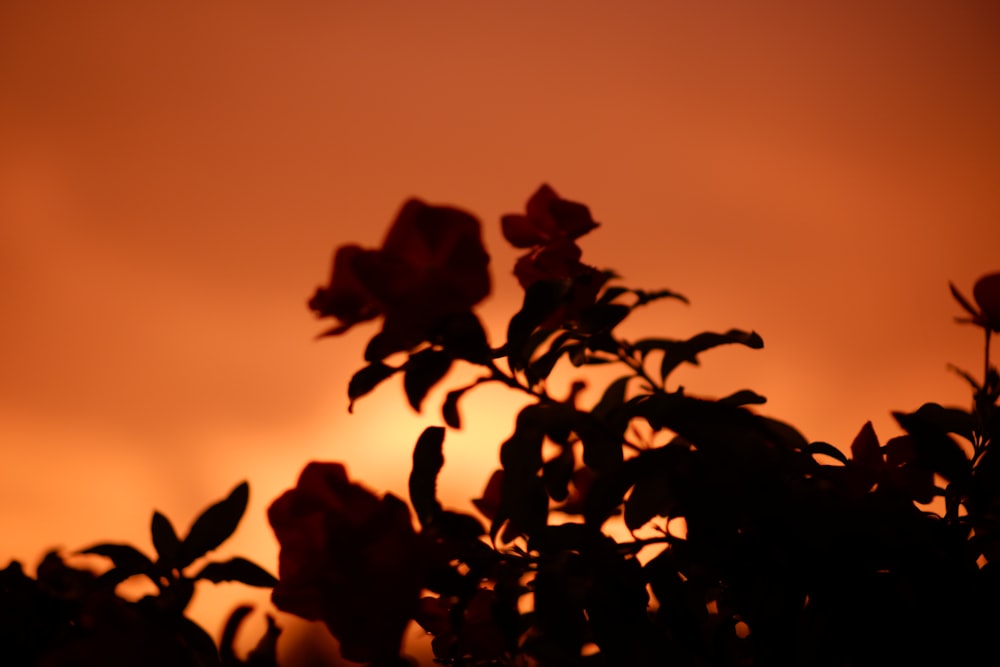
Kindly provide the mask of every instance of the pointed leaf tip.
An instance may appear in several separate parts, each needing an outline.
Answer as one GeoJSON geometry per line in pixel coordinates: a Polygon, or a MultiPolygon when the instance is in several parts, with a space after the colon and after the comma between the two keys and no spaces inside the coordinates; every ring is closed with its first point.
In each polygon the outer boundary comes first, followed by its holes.
{"type": "Polygon", "coordinates": [[[276,585],[278,581],[275,577],[258,565],[244,558],[235,557],[223,562],[210,562],[203,567],[194,578],[206,580],[216,583],[235,581],[254,587],[270,588],[276,585]]]}
{"type": "Polygon", "coordinates": [[[152,541],[160,562],[172,568],[179,553],[181,542],[170,520],[165,515],[155,510],[151,522],[151,531],[152,541]]]}
{"type": "Polygon", "coordinates": [[[461,417],[458,408],[458,402],[466,392],[481,381],[477,381],[476,383],[448,392],[446,399],[442,406],[442,415],[445,422],[449,427],[456,429],[461,429],[461,417]]]}
{"type": "Polygon", "coordinates": [[[118,543],[102,543],[82,550],[78,553],[99,555],[109,558],[119,572],[121,580],[137,574],[148,574],[152,572],[153,564],[150,558],[136,548],[128,544],[118,543]]]}
{"type": "Polygon", "coordinates": [[[424,399],[428,393],[450,370],[452,363],[451,355],[443,351],[428,348],[410,356],[404,367],[404,389],[410,406],[419,413],[424,399]]]}
{"type": "Polygon", "coordinates": [[[963,308],[975,318],[979,316],[978,310],[972,306],[970,302],[965,298],[954,284],[954,283],[949,282],[949,288],[952,295],[963,308]]]}
{"type": "Polygon", "coordinates": [[[242,518],[247,506],[249,494],[249,485],[245,480],[235,487],[228,497],[208,507],[195,521],[180,547],[178,567],[182,568],[219,546],[232,535],[242,518]]]}
{"type": "Polygon", "coordinates": [[[353,404],[359,398],[371,392],[382,382],[390,377],[400,369],[390,366],[379,361],[374,361],[354,374],[348,384],[349,412],[353,412],[353,404]]]}

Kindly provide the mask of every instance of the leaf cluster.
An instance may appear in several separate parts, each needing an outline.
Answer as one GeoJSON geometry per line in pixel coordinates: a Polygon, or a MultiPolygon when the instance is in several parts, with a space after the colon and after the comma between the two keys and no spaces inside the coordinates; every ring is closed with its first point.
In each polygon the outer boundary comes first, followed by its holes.
{"type": "MultiPolygon", "coordinates": [[[[409,493],[424,534],[432,536],[439,552],[416,620],[433,635],[436,660],[447,665],[579,665],[865,665],[919,663],[935,657],[957,665],[998,647],[987,630],[1000,620],[996,563],[1000,561],[1000,481],[989,445],[999,428],[995,371],[979,386],[971,411],[928,403],[912,413],[893,413],[905,434],[882,444],[867,424],[847,453],[827,443],[809,441],[791,425],[753,411],[766,398],[746,388],[720,398],[696,397],[670,385],[671,374],[683,364],[698,364],[702,354],[725,344],[761,349],[762,337],[751,331],[704,332],[686,339],[654,338],[626,341],[616,330],[636,309],[658,299],[684,299],[672,291],[644,292],[610,285],[577,320],[546,328],[568,290],[563,282],[532,284],[509,326],[504,344],[486,354],[484,336],[472,361],[484,371],[474,384],[450,390],[441,409],[445,425],[459,428],[458,399],[478,385],[496,381],[535,399],[517,414],[511,433],[499,443],[499,467],[475,504],[484,519],[443,509],[435,494],[437,476],[444,463],[445,427],[428,427],[416,444],[409,493]],[[548,393],[545,382],[561,364],[583,369],[598,364],[622,369],[592,406],[578,405],[577,390],[561,401],[548,393]],[[932,513],[926,505],[941,498],[946,510],[932,513]]],[[[451,361],[473,357],[443,341],[413,353],[401,368],[411,407],[445,376],[445,363],[429,364],[430,356],[451,361]]]]}
{"type": "Polygon", "coordinates": [[[239,627],[251,608],[241,607],[230,617],[219,648],[209,634],[184,614],[198,581],[237,582],[256,587],[272,587],[278,580],[247,558],[235,557],[220,561],[206,560],[206,556],[232,536],[245,512],[250,488],[243,481],[225,498],[204,509],[181,539],[169,519],[158,511],[152,513],[151,530],[155,558],[128,543],[110,542],[95,544],[76,553],[107,558],[112,566],[101,574],[72,566],[56,552],[49,552],[38,566],[36,578],[27,576],[16,560],[0,573],[0,644],[11,665],[59,664],[156,665],[211,667],[245,665],[276,666],[274,647],[279,632],[271,619],[257,649],[245,660],[238,658],[232,646],[239,627]],[[157,592],[132,602],[117,593],[119,584],[133,577],[143,577],[155,585],[157,592]]]}

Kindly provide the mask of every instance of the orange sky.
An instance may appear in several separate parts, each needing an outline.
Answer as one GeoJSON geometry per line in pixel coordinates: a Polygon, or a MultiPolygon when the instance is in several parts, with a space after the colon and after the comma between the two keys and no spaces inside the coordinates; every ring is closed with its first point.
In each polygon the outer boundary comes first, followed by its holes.
{"type": "MultiPolygon", "coordinates": [[[[0,2],[0,439],[5,457],[0,473],[0,566],[13,556],[33,564],[47,546],[77,548],[102,539],[148,541],[146,530],[154,506],[185,527],[199,509],[246,477],[251,481],[251,511],[232,548],[274,567],[275,551],[263,510],[310,458],[341,459],[372,488],[404,490],[410,449],[425,422],[407,413],[398,385],[387,387],[346,414],[346,386],[371,328],[322,344],[304,301],[326,276],[332,249],[347,241],[376,246],[402,201],[411,195],[467,208],[482,217],[496,289],[484,309],[497,343],[519,296],[498,224],[500,214],[517,210],[542,181],[589,205],[602,227],[582,241],[587,262],[619,271],[632,286],[680,290],[693,305],[665,303],[642,315],[635,332],[679,337],[732,326],[760,331],[766,350],[720,350],[682,377],[690,392],[717,395],[748,386],[770,397],[765,412],[796,424],[809,438],[845,446],[868,418],[884,438],[895,431],[888,411],[915,408],[927,400],[964,405],[968,392],[944,367],[950,361],[979,372],[980,337],[950,321],[959,312],[946,290],[949,279],[968,291],[977,275],[1000,268],[1000,5],[988,1],[834,2],[351,2],[34,2],[0,2]]],[[[477,492],[495,463],[496,447],[510,429],[516,401],[486,392],[467,401],[467,422],[488,426],[448,437],[442,489],[452,503],[477,492]]]]}

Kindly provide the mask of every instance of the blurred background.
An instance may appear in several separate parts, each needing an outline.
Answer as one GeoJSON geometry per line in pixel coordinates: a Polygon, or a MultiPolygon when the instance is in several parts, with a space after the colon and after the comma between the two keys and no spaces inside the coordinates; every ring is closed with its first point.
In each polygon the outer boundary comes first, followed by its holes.
{"type": "MultiPolygon", "coordinates": [[[[0,2],[0,536],[0,567],[13,557],[32,568],[47,548],[74,550],[99,541],[130,541],[149,549],[148,522],[155,507],[185,530],[200,509],[246,478],[252,487],[248,516],[223,555],[248,554],[274,571],[277,549],[264,512],[310,459],[340,460],[373,490],[404,494],[411,448],[424,424],[437,423],[441,392],[431,395],[423,416],[410,413],[397,379],[347,411],[346,387],[374,326],[322,342],[305,301],[327,277],[333,249],[349,241],[376,247],[406,197],[462,207],[480,216],[492,261],[494,293],[480,310],[497,344],[521,296],[511,271],[516,254],[499,235],[499,215],[517,211],[543,181],[567,198],[585,202],[603,226],[582,240],[585,262],[618,271],[629,286],[679,290],[693,303],[662,302],[637,315],[629,333],[675,337],[735,327],[759,331],[765,350],[720,349],[679,375],[688,392],[714,396],[749,387],[770,399],[761,411],[793,423],[809,438],[846,446],[869,418],[883,440],[897,433],[889,411],[914,409],[927,400],[966,406],[970,392],[945,364],[981,373],[981,336],[951,320],[961,313],[947,291],[951,280],[968,294],[976,277],[1000,267],[1000,5],[982,0],[689,2],[683,1],[413,2],[61,2],[0,2]]],[[[519,398],[486,388],[463,399],[465,429],[448,435],[440,489],[447,504],[466,509],[497,463],[497,446],[511,430],[519,398]]],[[[235,601],[267,599],[238,585],[197,595],[193,613],[214,633],[235,601]]]]}

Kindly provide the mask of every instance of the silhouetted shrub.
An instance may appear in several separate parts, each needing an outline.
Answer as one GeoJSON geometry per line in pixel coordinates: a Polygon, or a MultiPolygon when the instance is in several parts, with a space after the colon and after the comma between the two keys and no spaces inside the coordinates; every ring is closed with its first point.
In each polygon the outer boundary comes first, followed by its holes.
{"type": "Polygon", "coordinates": [[[663,300],[686,301],[676,292],[619,286],[613,273],[584,264],[576,239],[598,227],[586,205],[563,199],[545,184],[528,200],[526,212],[502,217],[503,237],[524,252],[513,268],[525,296],[499,344],[493,344],[473,308],[490,292],[489,261],[475,216],[458,209],[408,200],[377,251],[348,245],[337,250],[329,284],[318,289],[308,305],[320,317],[336,320],[325,336],[341,335],[360,322],[383,319],[346,391],[351,404],[399,374],[409,405],[417,412],[455,364],[468,364],[479,376],[470,384],[449,389],[440,408],[443,425],[426,428],[415,444],[408,494],[418,529],[405,502],[388,493],[381,498],[349,478],[343,463],[308,463],[295,486],[273,502],[267,514],[281,547],[278,579],[242,557],[193,567],[232,534],[245,511],[248,489],[245,483],[203,513],[182,540],[162,514],[152,515],[155,560],[129,545],[108,543],[82,550],[112,561],[103,575],[72,567],[55,553],[46,556],[33,579],[15,561],[0,573],[0,639],[7,665],[276,665],[279,630],[272,621],[255,651],[241,661],[231,646],[248,607],[235,610],[219,646],[184,614],[197,579],[271,587],[276,608],[326,624],[347,659],[382,667],[412,664],[401,652],[406,625],[415,620],[430,634],[436,662],[449,665],[588,666],[848,666],[912,664],[993,664],[999,659],[996,629],[1000,623],[1000,459],[991,444],[1000,429],[1000,378],[989,357],[991,337],[1000,329],[1000,273],[978,280],[970,302],[952,285],[952,293],[985,338],[983,376],[956,369],[973,390],[969,409],[929,404],[893,414],[905,434],[881,444],[870,424],[863,425],[847,453],[827,443],[807,441],[793,426],[754,411],[765,397],[745,388],[720,398],[691,395],[669,381],[676,368],[721,345],[762,348],[761,335],[736,329],[679,339],[661,336],[627,340],[617,329],[635,310],[663,300]],[[435,495],[447,430],[460,428],[462,396],[485,384],[499,384],[531,398],[498,446],[500,464],[474,503],[481,517],[445,509],[435,495]],[[593,365],[620,370],[592,405],[580,404],[580,382],[564,398],[552,395],[549,377],[568,364],[584,374],[593,365]],[[137,575],[154,583],[158,593],[130,603],[115,592],[119,583],[137,575]],[[609,529],[615,521],[630,535],[619,542],[609,529]],[[944,511],[926,511],[937,500],[944,511]]]}

